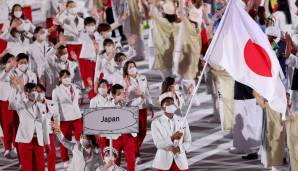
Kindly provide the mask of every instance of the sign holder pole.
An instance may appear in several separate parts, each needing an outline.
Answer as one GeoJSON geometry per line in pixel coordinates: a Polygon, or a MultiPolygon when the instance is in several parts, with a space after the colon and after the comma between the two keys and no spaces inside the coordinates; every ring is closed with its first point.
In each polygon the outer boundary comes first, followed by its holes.
{"type": "Polygon", "coordinates": [[[113,148],[112,144],[113,140],[112,137],[109,137],[109,147],[110,149],[109,154],[111,158],[113,154],[112,150],[113,148]]]}

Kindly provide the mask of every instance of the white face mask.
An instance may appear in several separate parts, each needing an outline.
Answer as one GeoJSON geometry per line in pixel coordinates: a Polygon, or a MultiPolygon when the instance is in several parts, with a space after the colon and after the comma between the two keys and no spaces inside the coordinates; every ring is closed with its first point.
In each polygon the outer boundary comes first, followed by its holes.
{"type": "Polygon", "coordinates": [[[38,100],[40,97],[39,98],[39,93],[37,92],[32,92],[30,95],[29,99],[31,100],[38,101],[38,100]]]}
{"type": "Polygon", "coordinates": [[[136,67],[135,67],[128,69],[128,74],[130,75],[134,75],[138,72],[137,71],[136,67]]]}
{"type": "Polygon", "coordinates": [[[174,105],[169,105],[171,106],[165,106],[165,112],[168,113],[173,114],[177,109],[178,108],[174,105]]]}
{"type": "Polygon", "coordinates": [[[22,15],[23,14],[22,11],[14,11],[14,15],[16,18],[20,18],[22,15]]]}
{"type": "Polygon", "coordinates": [[[86,30],[89,34],[94,33],[94,32],[96,28],[95,26],[86,26],[85,30],[86,28],[86,30]]]}
{"type": "Polygon", "coordinates": [[[68,58],[68,54],[64,54],[66,55],[62,55],[60,58],[60,59],[62,62],[66,62],[68,58]]]}
{"type": "Polygon", "coordinates": [[[106,47],[106,52],[108,53],[112,53],[114,50],[114,48],[110,46],[108,47],[106,47]]]}
{"type": "Polygon", "coordinates": [[[40,40],[44,41],[45,39],[46,41],[47,35],[45,32],[44,34],[42,34],[39,36],[40,40]]]}
{"type": "Polygon", "coordinates": [[[103,96],[107,94],[107,89],[105,88],[98,88],[98,93],[103,96]]]}
{"type": "Polygon", "coordinates": [[[66,85],[67,86],[71,84],[71,78],[69,77],[62,79],[62,84],[66,85]]]}
{"type": "Polygon", "coordinates": [[[39,101],[43,101],[45,98],[45,93],[39,93],[38,98],[35,100],[39,101]]]}
{"type": "Polygon", "coordinates": [[[18,69],[23,72],[26,72],[28,68],[28,64],[22,64],[18,66],[18,69]]]}
{"type": "Polygon", "coordinates": [[[76,7],[74,8],[70,8],[69,7],[68,12],[73,15],[77,14],[77,8],[76,7]]]}

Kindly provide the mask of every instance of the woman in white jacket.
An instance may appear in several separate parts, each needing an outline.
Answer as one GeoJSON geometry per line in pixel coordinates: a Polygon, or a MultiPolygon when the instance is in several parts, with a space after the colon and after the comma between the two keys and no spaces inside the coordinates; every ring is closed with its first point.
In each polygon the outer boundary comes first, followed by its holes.
{"type": "MultiPolygon", "coordinates": [[[[58,87],[54,89],[52,96],[52,100],[58,104],[58,106],[60,117],[60,124],[62,133],[63,133],[68,140],[71,140],[72,136],[72,132],[74,132],[74,134],[76,141],[80,141],[80,135],[82,134],[83,128],[82,116],[79,105],[79,101],[81,97],[82,91],[74,84],[72,84],[71,75],[69,71],[67,70],[62,70],[59,75],[61,83],[58,87]]],[[[68,167],[68,161],[69,159],[67,151],[61,143],[60,146],[61,158],[64,163],[63,164],[65,168],[68,167]]],[[[90,83],[88,87],[83,93],[91,91],[90,90],[90,83]]]]}

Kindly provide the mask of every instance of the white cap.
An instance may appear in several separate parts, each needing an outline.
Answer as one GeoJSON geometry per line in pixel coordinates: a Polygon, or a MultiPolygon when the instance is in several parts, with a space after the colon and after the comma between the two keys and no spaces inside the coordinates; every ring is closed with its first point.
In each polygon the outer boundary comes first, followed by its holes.
{"type": "Polygon", "coordinates": [[[167,98],[173,98],[172,93],[170,92],[166,92],[162,94],[158,97],[158,101],[160,105],[162,101],[167,98]]]}
{"type": "Polygon", "coordinates": [[[276,27],[272,26],[268,26],[270,27],[266,28],[266,35],[271,36],[275,36],[273,37],[279,38],[281,34],[280,30],[276,27]]]}
{"type": "Polygon", "coordinates": [[[174,1],[166,0],[163,4],[162,6],[163,10],[164,13],[166,14],[173,15],[171,14],[176,14],[175,5],[173,2],[174,1]]]}

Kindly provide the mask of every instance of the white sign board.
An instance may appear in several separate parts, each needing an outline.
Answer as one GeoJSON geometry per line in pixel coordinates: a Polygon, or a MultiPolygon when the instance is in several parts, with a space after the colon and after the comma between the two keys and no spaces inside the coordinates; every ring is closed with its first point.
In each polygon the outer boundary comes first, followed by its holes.
{"type": "Polygon", "coordinates": [[[136,107],[104,107],[102,108],[90,109],[86,109],[85,108],[83,118],[84,116],[84,133],[85,135],[108,134],[119,134],[134,133],[138,133],[139,129],[139,115],[138,108],[136,107]]]}

